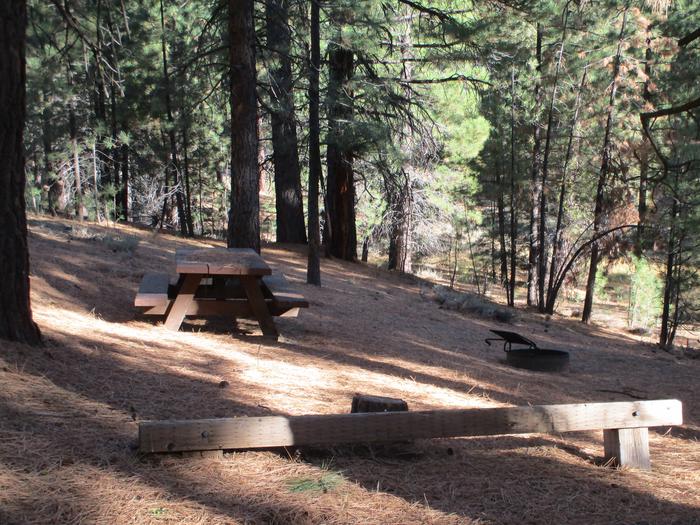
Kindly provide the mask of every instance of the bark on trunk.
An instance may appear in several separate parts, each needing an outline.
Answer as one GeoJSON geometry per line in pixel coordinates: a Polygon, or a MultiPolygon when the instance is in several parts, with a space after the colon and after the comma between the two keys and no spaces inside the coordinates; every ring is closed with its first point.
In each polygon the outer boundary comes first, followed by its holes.
{"type": "MultiPolygon", "coordinates": [[[[638,199],[638,224],[635,241],[635,255],[638,257],[642,256],[645,248],[644,229],[644,225],[646,221],[647,209],[647,185],[649,161],[650,146],[647,135],[643,133],[642,143],[638,157],[640,168],[640,177],[638,199]]],[[[651,94],[649,89],[651,70],[651,62],[653,57],[651,47],[651,37],[647,29],[647,48],[645,54],[645,65],[644,67],[646,78],[644,85],[643,98],[646,102],[651,102],[651,94]]]]}
{"type": "MultiPolygon", "coordinates": [[[[604,190],[610,169],[611,143],[611,136],[615,113],[614,108],[620,69],[623,39],[627,21],[628,7],[626,7],[623,16],[622,22],[614,64],[612,82],[602,152],[602,158],[597,187],[594,213],[593,232],[594,236],[599,233],[604,211],[604,190]]],[[[589,324],[591,316],[597,269],[600,256],[598,242],[592,244],[588,276],[581,322],[589,324]]]]}
{"type": "MultiPolygon", "coordinates": [[[[390,186],[391,190],[388,200],[392,210],[391,219],[388,270],[397,270],[402,273],[410,272],[412,267],[411,251],[413,219],[413,160],[416,153],[411,126],[406,123],[403,130],[400,147],[403,161],[401,169],[394,184],[390,186]]],[[[413,62],[412,25],[413,21],[411,8],[404,6],[403,13],[404,18],[402,33],[399,37],[399,44],[401,52],[401,71],[400,78],[407,86],[413,77],[413,62]]],[[[406,86],[403,94],[409,104],[413,96],[413,92],[406,86]]]]}
{"type": "Polygon", "coordinates": [[[51,123],[50,100],[46,90],[42,88],[42,103],[44,107],[42,113],[42,134],[43,156],[43,180],[45,185],[42,188],[42,198],[45,192],[49,214],[55,215],[56,211],[56,204],[57,200],[54,186],[59,180],[55,176],[52,161],[52,138],[51,123]]]}
{"type": "Polygon", "coordinates": [[[546,225],[547,208],[546,191],[553,129],[554,125],[554,112],[564,48],[566,40],[569,9],[569,2],[566,2],[564,9],[562,36],[558,56],[549,107],[541,176],[541,186],[539,206],[539,219],[537,259],[538,265],[537,278],[538,297],[537,302],[539,312],[545,312],[545,282],[547,270],[547,248],[546,225]]]}
{"type": "Polygon", "coordinates": [[[231,124],[231,193],[227,240],[228,247],[245,247],[260,252],[259,184],[257,160],[258,150],[255,51],[255,29],[253,21],[254,4],[252,0],[229,0],[228,7],[230,86],[231,124]]]}
{"type": "MultiPolygon", "coordinates": [[[[678,283],[675,277],[677,240],[676,239],[676,224],[678,212],[678,200],[674,196],[670,217],[670,224],[669,233],[667,241],[667,253],[664,284],[664,290],[661,323],[659,338],[659,346],[667,350],[672,348],[674,330],[672,329],[671,314],[671,307],[674,302],[674,298],[678,293],[677,287],[678,283]]],[[[675,181],[675,186],[678,187],[678,175],[676,172],[675,181]]]]}
{"type": "Polygon", "coordinates": [[[528,264],[528,288],[527,301],[528,307],[537,303],[537,287],[536,283],[537,267],[539,216],[540,195],[542,191],[539,174],[541,167],[541,129],[539,123],[539,112],[542,100],[541,82],[542,68],[542,49],[543,29],[538,22],[536,44],[537,76],[534,89],[535,107],[534,140],[531,179],[531,203],[528,264]]]}
{"type": "Polygon", "coordinates": [[[319,0],[311,0],[310,43],[311,50],[309,73],[309,174],[308,207],[308,244],[307,283],[321,286],[320,259],[319,189],[319,183],[322,170],[320,148],[319,96],[320,48],[320,23],[319,0]]]}
{"type": "Polygon", "coordinates": [[[124,219],[128,221],[131,219],[131,212],[129,202],[130,198],[129,191],[130,178],[129,153],[129,146],[126,144],[122,144],[120,148],[121,150],[121,187],[118,195],[118,199],[124,219]]]}
{"type": "Polygon", "coordinates": [[[35,345],[41,344],[40,330],[33,321],[30,302],[29,261],[28,251],[26,215],[24,194],[25,184],[25,164],[23,138],[25,115],[25,50],[26,2],[18,0],[0,3],[0,121],[2,125],[0,136],[0,189],[0,287],[0,338],[35,345]]]}
{"type": "Polygon", "coordinates": [[[399,187],[392,189],[389,198],[392,211],[388,260],[388,270],[397,270],[402,273],[410,272],[412,266],[410,245],[411,241],[410,237],[412,226],[413,197],[409,174],[402,174],[399,183],[399,187]]]}
{"type": "Polygon", "coordinates": [[[276,237],[278,242],[295,243],[306,243],[302,194],[294,102],[292,69],[290,53],[291,43],[291,36],[289,24],[289,0],[269,0],[266,5],[266,19],[267,43],[274,66],[270,70],[271,92],[271,120],[276,210],[276,237]]]}
{"type": "Polygon", "coordinates": [[[573,146],[579,111],[581,95],[585,85],[587,74],[587,66],[582,76],[575,102],[574,110],[563,168],[559,197],[556,226],[553,238],[553,244],[546,298],[545,313],[552,314],[554,309],[556,297],[554,293],[554,283],[556,275],[561,266],[560,255],[563,242],[562,233],[563,233],[564,205],[567,192],[567,179],[569,163],[573,154],[573,146]]]}
{"type": "Polygon", "coordinates": [[[330,227],[330,238],[329,251],[331,255],[346,260],[355,261],[357,248],[355,213],[355,194],[353,164],[354,151],[351,143],[352,139],[346,135],[348,122],[353,119],[353,105],[351,89],[349,81],[352,76],[354,65],[354,56],[353,51],[343,46],[339,34],[338,38],[329,45],[329,65],[328,104],[329,133],[327,149],[327,181],[328,207],[327,214],[330,227]]]}
{"type": "Polygon", "coordinates": [[[185,206],[185,212],[188,235],[193,237],[194,233],[194,228],[191,205],[192,199],[191,193],[190,176],[189,149],[189,135],[188,116],[185,116],[183,125],[182,136],[183,144],[184,170],[183,172],[185,188],[184,196],[185,206]]]}
{"type": "Polygon", "coordinates": [[[74,102],[71,102],[69,109],[69,131],[71,144],[73,169],[74,175],[75,199],[74,206],[76,217],[78,221],[83,221],[84,217],[84,206],[83,202],[84,198],[83,194],[78,143],[77,132],[77,125],[74,106],[74,102]]]}
{"type": "Polygon", "coordinates": [[[183,195],[183,189],[179,179],[179,173],[180,169],[179,165],[177,144],[175,130],[175,125],[172,108],[171,87],[167,55],[165,28],[165,22],[163,0],[160,0],[161,32],[161,41],[162,61],[164,85],[164,93],[168,126],[168,134],[170,149],[170,161],[167,168],[170,174],[170,178],[176,190],[175,195],[180,231],[183,236],[192,236],[192,234],[188,229],[188,223],[185,211],[183,195]]]}
{"type": "Polygon", "coordinates": [[[517,237],[517,226],[516,199],[515,195],[516,191],[516,154],[515,131],[515,67],[513,67],[511,78],[511,135],[510,139],[511,145],[510,182],[510,272],[509,281],[507,289],[507,304],[514,307],[516,275],[517,237]]]}
{"type": "Polygon", "coordinates": [[[115,219],[126,218],[125,211],[122,207],[120,196],[122,185],[120,178],[121,165],[120,158],[120,149],[117,145],[118,130],[117,121],[117,106],[115,88],[113,84],[109,88],[110,96],[110,118],[111,140],[111,147],[109,151],[109,160],[105,164],[113,174],[114,188],[116,200],[115,207],[115,219]]]}
{"type": "Polygon", "coordinates": [[[496,167],[496,189],[497,193],[496,204],[498,228],[500,272],[500,282],[508,292],[509,275],[508,277],[508,262],[505,231],[506,233],[505,212],[505,201],[504,196],[505,186],[501,170],[502,166],[499,153],[499,160],[496,167]]]}

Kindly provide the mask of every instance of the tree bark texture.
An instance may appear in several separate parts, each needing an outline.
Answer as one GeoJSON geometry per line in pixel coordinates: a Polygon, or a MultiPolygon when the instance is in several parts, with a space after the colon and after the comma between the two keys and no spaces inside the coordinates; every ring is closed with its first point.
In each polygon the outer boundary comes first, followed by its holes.
{"type": "Polygon", "coordinates": [[[270,71],[271,93],[271,120],[276,210],[276,237],[278,242],[297,243],[306,243],[306,234],[304,220],[303,203],[294,102],[292,69],[290,53],[291,43],[291,36],[289,24],[289,0],[269,0],[266,5],[266,17],[267,45],[271,54],[272,63],[270,71]]]}
{"type": "MultiPolygon", "coordinates": [[[[407,122],[404,126],[400,146],[402,158],[402,166],[393,183],[389,185],[388,201],[391,211],[390,238],[388,261],[388,270],[397,270],[402,273],[410,272],[412,267],[411,252],[414,204],[413,191],[413,167],[416,151],[412,128],[407,122]]],[[[404,20],[398,40],[401,52],[401,70],[400,77],[405,86],[403,94],[408,104],[414,95],[408,85],[413,78],[412,60],[414,59],[412,32],[413,17],[411,8],[404,6],[403,12],[404,20]]]]}
{"type": "Polygon", "coordinates": [[[564,7],[562,36],[558,56],[549,107],[541,175],[541,181],[538,239],[537,261],[538,265],[537,278],[538,297],[537,302],[539,312],[545,312],[545,284],[547,269],[547,244],[546,227],[547,209],[546,190],[548,181],[549,159],[553,141],[554,113],[564,49],[567,35],[567,26],[569,11],[569,1],[564,7]]]}
{"type": "MultiPolygon", "coordinates": [[[[496,162],[495,172],[496,188],[496,203],[499,249],[499,281],[508,292],[509,277],[508,272],[508,262],[505,231],[506,233],[505,212],[505,200],[504,195],[506,188],[502,171],[503,162],[501,162],[500,153],[496,162]]],[[[499,129],[499,141],[501,136],[499,129]]]]}
{"type": "Polygon", "coordinates": [[[510,151],[511,155],[510,164],[510,233],[510,270],[509,281],[507,287],[507,302],[509,306],[514,306],[515,297],[517,250],[517,224],[516,201],[516,150],[515,127],[515,67],[513,67],[511,78],[511,122],[510,151]]]}
{"type": "Polygon", "coordinates": [[[389,199],[389,204],[391,211],[391,224],[389,236],[388,270],[397,270],[402,273],[410,272],[412,266],[411,255],[411,237],[413,206],[413,195],[409,173],[403,173],[399,175],[400,180],[396,181],[395,188],[390,190],[389,199]]]}
{"type": "Polygon", "coordinates": [[[342,46],[340,37],[329,45],[329,65],[328,106],[329,132],[327,150],[327,181],[328,207],[327,214],[330,227],[330,238],[329,251],[331,255],[346,260],[356,260],[357,241],[356,237],[355,196],[353,165],[353,146],[349,143],[353,140],[347,136],[347,127],[353,116],[353,105],[351,89],[349,81],[353,74],[354,62],[354,51],[342,46]]]}
{"type": "Polygon", "coordinates": [[[18,0],[0,2],[0,160],[0,249],[0,338],[35,345],[42,343],[38,326],[33,322],[30,301],[29,263],[24,192],[25,186],[25,164],[23,138],[25,110],[25,54],[26,2],[18,0]]]}
{"type": "Polygon", "coordinates": [[[537,300],[537,285],[536,281],[537,269],[538,240],[540,195],[543,190],[540,184],[541,181],[539,175],[541,168],[541,128],[539,124],[539,113],[542,101],[541,77],[542,73],[542,50],[543,28],[538,22],[536,45],[537,76],[534,89],[535,107],[534,139],[531,181],[531,203],[528,264],[528,275],[527,302],[528,306],[536,304],[537,300]]]}
{"type": "MultiPolygon", "coordinates": [[[[613,74],[602,152],[601,166],[598,179],[594,212],[593,232],[594,236],[599,233],[604,213],[604,192],[609,173],[612,149],[612,131],[615,113],[615,100],[617,91],[621,60],[623,39],[627,20],[628,8],[625,8],[620,31],[614,65],[613,74]]],[[[597,268],[600,256],[599,247],[597,242],[592,245],[583,311],[582,316],[582,322],[588,324],[591,318],[597,268]]]]}
{"type": "Polygon", "coordinates": [[[576,97],[574,107],[574,113],[572,119],[565,158],[562,173],[555,230],[553,238],[553,243],[548,282],[545,309],[545,313],[553,314],[555,303],[554,284],[557,273],[562,266],[561,255],[564,242],[563,237],[563,224],[565,213],[565,200],[567,193],[567,183],[568,169],[573,153],[573,147],[577,125],[580,106],[580,101],[587,77],[587,67],[584,70],[576,97]]]}
{"type": "MultiPolygon", "coordinates": [[[[640,175],[638,198],[638,212],[639,218],[635,241],[635,256],[641,257],[645,248],[645,239],[644,226],[647,219],[647,191],[648,175],[650,146],[647,135],[643,134],[641,147],[638,155],[640,175]]],[[[646,77],[643,93],[643,99],[647,102],[651,102],[650,82],[651,72],[651,64],[653,57],[651,46],[651,37],[647,29],[647,46],[645,54],[645,63],[644,70],[646,77]]]]}
{"type": "MultiPolygon", "coordinates": [[[[671,318],[671,311],[672,303],[675,303],[674,296],[678,297],[678,280],[675,276],[675,270],[677,266],[676,255],[679,245],[677,237],[677,223],[679,211],[679,205],[678,200],[674,195],[669,220],[670,224],[667,242],[667,253],[665,271],[663,301],[659,339],[659,347],[669,350],[673,344],[673,336],[675,332],[671,318]]],[[[676,189],[678,186],[678,171],[676,171],[674,185],[676,189]]]]}
{"type": "Polygon", "coordinates": [[[128,144],[123,144],[120,146],[121,154],[121,158],[120,162],[121,168],[121,187],[117,193],[118,207],[125,221],[129,221],[131,217],[129,186],[130,184],[130,171],[129,148],[128,144]]]}
{"type": "Polygon", "coordinates": [[[320,96],[319,92],[320,60],[320,15],[319,0],[311,0],[311,9],[310,32],[311,39],[309,78],[309,159],[308,204],[308,244],[307,283],[321,286],[320,259],[320,231],[319,208],[319,184],[322,170],[320,148],[320,131],[319,114],[320,96]]]}
{"type": "Polygon", "coordinates": [[[170,161],[167,168],[171,175],[171,179],[176,190],[175,195],[180,231],[183,236],[192,236],[193,232],[188,229],[189,224],[186,217],[183,193],[183,186],[180,180],[180,170],[174,118],[172,108],[171,86],[168,62],[168,58],[165,33],[165,22],[163,0],[160,0],[161,32],[161,42],[164,88],[164,94],[168,127],[168,134],[170,149],[170,161]]]}
{"type": "Polygon", "coordinates": [[[231,193],[227,240],[228,247],[245,247],[260,252],[259,182],[257,161],[258,147],[255,51],[255,29],[253,19],[254,5],[253,0],[229,0],[228,26],[229,30],[230,97],[231,113],[231,193]]]}
{"type": "Polygon", "coordinates": [[[69,105],[69,129],[72,153],[72,158],[74,175],[75,197],[75,213],[78,221],[83,221],[85,215],[84,211],[82,182],[80,168],[80,156],[78,144],[77,129],[77,125],[75,113],[74,100],[69,105]]]}

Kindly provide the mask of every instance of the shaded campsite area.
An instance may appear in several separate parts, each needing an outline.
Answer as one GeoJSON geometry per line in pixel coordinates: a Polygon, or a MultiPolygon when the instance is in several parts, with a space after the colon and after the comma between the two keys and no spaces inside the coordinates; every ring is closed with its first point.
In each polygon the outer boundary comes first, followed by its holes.
{"type": "Polygon", "coordinates": [[[629,334],[557,316],[548,319],[522,310],[510,325],[445,309],[436,302],[429,282],[362,264],[323,259],[324,287],[305,285],[305,249],[274,244],[263,246],[262,257],[304,293],[311,306],[298,317],[275,319],[281,336],[277,342],[260,337],[258,325],[243,320],[233,332],[229,322],[186,321],[181,332],[168,331],[157,321],[139,315],[132,303],[142,275],[152,270],[171,270],[177,248],[215,246],[217,241],[189,240],[122,225],[108,226],[41,217],[29,217],[33,313],[47,344],[41,349],[4,341],[0,374],[0,522],[5,523],[454,523],[700,523],[700,420],[697,385],[700,361],[683,355],[665,353],[629,334]],[[344,413],[356,392],[406,399],[410,410],[678,398],[684,403],[684,426],[650,431],[652,470],[615,469],[603,464],[602,432],[422,440],[385,446],[342,446],[312,449],[234,452],[215,457],[145,456],[136,452],[138,423],[145,420],[344,413]],[[543,345],[570,351],[571,370],[557,375],[512,368],[503,363],[503,350],[483,343],[492,327],[517,331],[543,345]]]}

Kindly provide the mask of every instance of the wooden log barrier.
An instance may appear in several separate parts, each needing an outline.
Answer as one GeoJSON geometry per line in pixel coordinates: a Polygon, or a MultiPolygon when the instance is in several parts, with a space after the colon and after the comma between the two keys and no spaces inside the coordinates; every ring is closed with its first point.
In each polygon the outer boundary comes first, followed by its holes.
{"type": "Polygon", "coordinates": [[[645,401],[569,404],[518,407],[400,412],[389,412],[319,415],[248,417],[233,418],[142,422],[139,426],[140,452],[147,453],[203,450],[246,449],[384,441],[532,433],[557,433],[592,430],[605,430],[605,456],[616,464],[649,469],[649,454],[647,431],[648,427],[682,425],[682,403],[677,400],[651,400],[645,401]]]}

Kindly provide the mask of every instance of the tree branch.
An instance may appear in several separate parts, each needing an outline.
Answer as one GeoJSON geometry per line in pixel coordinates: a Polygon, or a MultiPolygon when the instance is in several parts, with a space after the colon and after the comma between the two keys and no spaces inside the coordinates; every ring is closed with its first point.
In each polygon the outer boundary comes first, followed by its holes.
{"type": "Polygon", "coordinates": [[[684,47],[700,37],[700,28],[699,28],[686,35],[678,40],[679,47],[684,47]]]}

